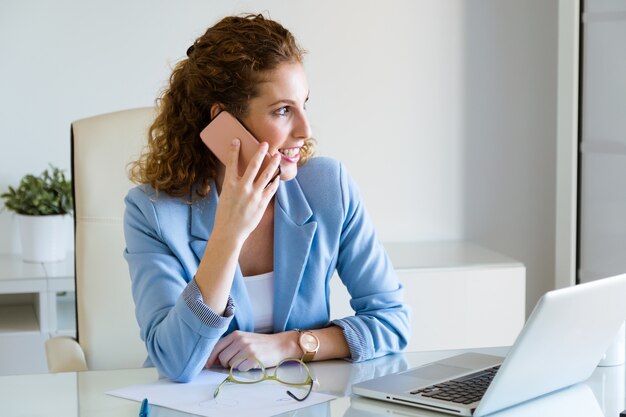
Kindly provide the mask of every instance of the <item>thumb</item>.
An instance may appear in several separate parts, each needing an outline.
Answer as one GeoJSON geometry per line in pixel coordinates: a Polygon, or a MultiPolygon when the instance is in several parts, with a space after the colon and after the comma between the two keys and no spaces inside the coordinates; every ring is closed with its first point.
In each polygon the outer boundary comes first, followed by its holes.
{"type": "Polygon", "coordinates": [[[214,349],[210,355],[209,356],[204,367],[205,368],[207,369],[212,367],[215,363],[218,355],[219,354],[218,350],[214,348],[214,349]]]}
{"type": "Polygon", "coordinates": [[[205,368],[209,368],[213,366],[217,360],[220,353],[229,345],[230,341],[229,334],[228,336],[222,337],[215,345],[205,364],[205,368]]]}

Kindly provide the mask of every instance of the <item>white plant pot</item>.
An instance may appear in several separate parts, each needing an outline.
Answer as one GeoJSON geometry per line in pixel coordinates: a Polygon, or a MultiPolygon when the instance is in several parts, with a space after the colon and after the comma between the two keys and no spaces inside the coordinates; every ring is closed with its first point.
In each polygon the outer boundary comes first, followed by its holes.
{"type": "Polygon", "coordinates": [[[17,215],[18,219],[22,250],[22,257],[25,262],[52,262],[64,260],[67,254],[65,221],[67,215],[49,215],[43,216],[17,215]]]}

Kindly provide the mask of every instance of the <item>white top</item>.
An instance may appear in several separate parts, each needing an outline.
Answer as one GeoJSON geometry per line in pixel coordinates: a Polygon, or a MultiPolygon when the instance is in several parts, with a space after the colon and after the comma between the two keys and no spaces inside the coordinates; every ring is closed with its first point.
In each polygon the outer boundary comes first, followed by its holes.
{"type": "Polygon", "coordinates": [[[260,333],[273,333],[273,315],[274,293],[274,271],[263,274],[246,277],[244,279],[252,307],[254,318],[255,332],[260,333]]]}

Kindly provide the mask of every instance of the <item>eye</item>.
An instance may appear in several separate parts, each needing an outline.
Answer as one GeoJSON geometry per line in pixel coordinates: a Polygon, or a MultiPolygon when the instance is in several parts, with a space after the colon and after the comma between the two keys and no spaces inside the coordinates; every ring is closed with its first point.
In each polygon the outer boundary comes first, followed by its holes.
{"type": "Polygon", "coordinates": [[[289,106],[285,106],[276,110],[275,113],[276,114],[280,116],[286,116],[289,112],[289,106]]]}

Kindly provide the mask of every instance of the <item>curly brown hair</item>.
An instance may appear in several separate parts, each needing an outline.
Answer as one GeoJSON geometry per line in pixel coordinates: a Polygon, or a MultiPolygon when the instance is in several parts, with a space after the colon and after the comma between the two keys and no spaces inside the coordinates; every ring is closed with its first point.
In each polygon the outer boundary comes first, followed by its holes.
{"type": "MultiPolygon", "coordinates": [[[[211,107],[216,103],[240,119],[246,116],[249,100],[258,96],[258,85],[263,79],[264,74],[277,68],[280,64],[295,62],[301,63],[305,52],[297,43],[293,35],[280,24],[261,15],[228,16],[210,28],[188,49],[186,58],[177,63],[169,79],[169,85],[157,101],[158,114],[148,131],[148,143],[138,160],[130,164],[129,178],[136,183],[151,185],[157,192],[162,191],[176,197],[189,196],[194,184],[198,184],[196,191],[201,197],[209,192],[210,180],[216,177],[219,161],[199,138],[199,133],[211,120],[211,107]]],[[[301,151],[300,165],[304,163],[314,154],[314,140],[308,139],[301,151]]]]}

